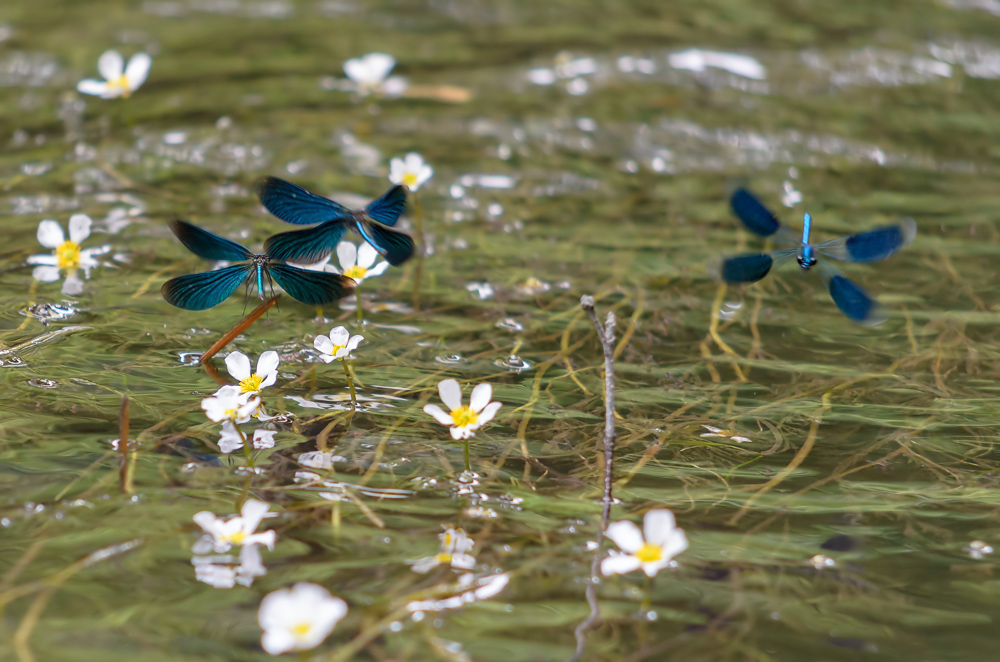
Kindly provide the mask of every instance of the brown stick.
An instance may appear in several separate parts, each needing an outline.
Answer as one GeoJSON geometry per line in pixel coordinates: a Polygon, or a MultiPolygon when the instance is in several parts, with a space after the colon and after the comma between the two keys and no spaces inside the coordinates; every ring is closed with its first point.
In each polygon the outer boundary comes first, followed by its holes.
{"type": "Polygon", "coordinates": [[[610,512],[613,501],[613,453],[616,439],[615,418],[615,382],[614,363],[616,319],[614,313],[609,311],[603,327],[596,316],[594,297],[585,294],[580,301],[581,307],[590,317],[602,347],[605,365],[605,426],[603,438],[604,456],[604,483],[601,525],[595,540],[598,550],[594,557],[591,567],[591,578],[585,592],[587,602],[591,609],[590,614],[575,628],[576,649],[569,662],[575,662],[581,658],[586,642],[586,633],[601,616],[596,594],[597,576],[601,556],[600,547],[610,519],[610,512]]]}
{"type": "Polygon", "coordinates": [[[130,494],[132,491],[129,468],[129,434],[130,430],[129,409],[129,399],[127,395],[123,395],[121,401],[119,425],[119,437],[118,441],[119,463],[119,471],[122,494],[130,494]]]}
{"type": "Polygon", "coordinates": [[[204,365],[217,353],[247,328],[251,325],[268,310],[275,305],[282,295],[279,294],[274,297],[264,302],[239,322],[226,334],[215,343],[200,357],[199,362],[204,365]]]}

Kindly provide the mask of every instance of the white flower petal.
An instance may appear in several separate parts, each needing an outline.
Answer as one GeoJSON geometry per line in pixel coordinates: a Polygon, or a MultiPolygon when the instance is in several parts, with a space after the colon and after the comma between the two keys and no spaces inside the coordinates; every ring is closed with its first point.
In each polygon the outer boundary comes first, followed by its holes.
{"type": "Polygon", "coordinates": [[[215,537],[218,530],[218,518],[212,513],[208,511],[203,511],[196,513],[193,517],[193,521],[197,524],[207,533],[215,537]]]}
{"type": "Polygon", "coordinates": [[[128,83],[129,91],[135,91],[145,82],[152,63],[152,58],[143,51],[132,56],[128,63],[124,73],[128,83]]]}
{"type": "Polygon", "coordinates": [[[346,346],[350,337],[350,332],[343,326],[332,328],[329,336],[334,346],[346,346]]]}
{"type": "MultiPolygon", "coordinates": [[[[261,645],[266,652],[272,655],[279,655],[289,651],[294,650],[296,642],[291,630],[265,630],[262,636],[261,645]]],[[[263,601],[261,606],[263,607],[263,601]]]]}
{"type": "Polygon", "coordinates": [[[379,52],[368,53],[363,58],[369,81],[378,82],[385,80],[389,73],[394,67],[396,63],[395,58],[390,55],[379,52]]]}
{"type": "Polygon", "coordinates": [[[453,420],[450,414],[442,410],[439,406],[432,404],[424,405],[423,412],[430,415],[443,425],[452,425],[453,420]]]}
{"type": "Polygon", "coordinates": [[[123,75],[124,69],[124,61],[120,53],[115,50],[107,50],[99,57],[98,64],[98,71],[105,80],[110,81],[114,81],[118,79],[123,75]]]}
{"type": "Polygon", "coordinates": [[[389,179],[392,184],[398,185],[403,183],[403,177],[406,171],[404,161],[397,157],[393,157],[390,161],[390,168],[389,179]]]}
{"type": "Polygon", "coordinates": [[[415,173],[419,171],[424,164],[424,159],[418,152],[410,152],[406,154],[404,161],[407,171],[415,173]]]}
{"type": "Polygon", "coordinates": [[[464,426],[460,427],[454,426],[450,428],[450,432],[453,439],[458,440],[467,439],[475,435],[470,429],[469,426],[464,426]]]}
{"type": "Polygon", "coordinates": [[[83,94],[103,97],[109,93],[109,87],[107,83],[93,79],[83,79],[77,85],[77,91],[83,94]]]}
{"type": "Polygon", "coordinates": [[[38,266],[33,269],[32,276],[35,280],[42,282],[54,282],[59,280],[60,276],[60,271],[57,266],[38,266]]]}
{"type": "Polygon", "coordinates": [[[27,258],[27,264],[33,265],[58,266],[58,258],[53,254],[38,254],[36,255],[32,255],[27,258]]]}
{"type": "Polygon", "coordinates": [[[452,554],[452,559],[451,566],[455,568],[464,569],[470,569],[475,568],[476,560],[472,555],[461,553],[452,554]]]}
{"type": "Polygon", "coordinates": [[[257,528],[269,510],[270,506],[266,503],[255,499],[248,499],[241,508],[242,530],[245,534],[253,533],[257,528]]]}
{"type": "Polygon", "coordinates": [[[606,536],[619,546],[620,549],[626,552],[633,553],[642,548],[644,541],[641,532],[637,526],[630,521],[625,520],[612,523],[607,527],[606,536]]]}
{"type": "Polygon", "coordinates": [[[631,572],[637,569],[641,566],[641,562],[635,556],[620,554],[613,554],[601,561],[601,570],[603,575],[622,574],[631,572]]]}
{"type": "Polygon", "coordinates": [[[645,541],[656,546],[660,546],[670,538],[675,530],[675,518],[671,511],[664,509],[655,509],[647,512],[644,517],[643,529],[643,533],[645,541]]]}
{"type": "Polygon", "coordinates": [[[688,548],[689,544],[687,537],[683,530],[679,529],[675,529],[670,539],[661,544],[662,555],[665,561],[670,561],[676,556],[684,551],[688,548]]]}
{"type": "Polygon", "coordinates": [[[490,384],[486,383],[481,383],[474,388],[470,396],[469,407],[474,411],[478,413],[482,411],[490,401],[492,396],[492,388],[490,384]]]}
{"type": "Polygon", "coordinates": [[[415,572],[422,574],[425,574],[440,564],[436,557],[426,557],[418,560],[411,565],[411,569],[415,572]]]}
{"type": "Polygon", "coordinates": [[[349,353],[355,350],[364,339],[364,337],[360,335],[356,335],[351,337],[346,346],[346,352],[349,353]]]}
{"type": "Polygon", "coordinates": [[[318,335],[314,340],[314,348],[322,354],[332,354],[333,343],[329,337],[324,335],[318,335]]]}
{"type": "Polygon", "coordinates": [[[401,76],[391,76],[383,82],[381,89],[383,94],[387,97],[398,97],[403,95],[408,87],[408,83],[406,78],[401,76]]]}
{"type": "Polygon", "coordinates": [[[355,266],[357,262],[357,248],[352,242],[339,242],[336,250],[341,270],[345,271],[355,266]]]}
{"type": "Polygon", "coordinates": [[[491,421],[502,406],[502,403],[498,402],[492,402],[483,409],[483,411],[478,414],[478,426],[480,427],[491,421]]]}
{"type": "Polygon", "coordinates": [[[252,368],[249,358],[241,352],[235,351],[226,356],[225,361],[229,374],[238,381],[242,381],[250,377],[252,368]]]}
{"type": "Polygon", "coordinates": [[[58,247],[65,241],[65,237],[62,228],[56,221],[47,219],[40,222],[37,231],[37,238],[40,244],[45,247],[54,249],[58,247]]]}
{"type": "Polygon", "coordinates": [[[462,392],[458,381],[454,379],[445,379],[440,382],[438,386],[439,394],[442,401],[449,410],[454,410],[462,406],[462,392]]]}
{"type": "Polygon", "coordinates": [[[90,236],[92,222],[89,216],[85,214],[73,214],[69,220],[69,236],[71,241],[79,245],[90,236]]]}
{"type": "Polygon", "coordinates": [[[378,256],[378,252],[368,243],[363,243],[359,248],[357,252],[357,265],[366,269],[370,268],[374,263],[378,256]]]}
{"type": "Polygon", "coordinates": [[[368,271],[365,278],[366,279],[379,276],[383,274],[387,269],[391,265],[386,261],[381,261],[370,269],[368,271]]]}
{"type": "Polygon", "coordinates": [[[644,573],[649,577],[655,576],[659,570],[665,567],[669,564],[669,560],[663,558],[662,560],[653,562],[642,563],[641,567],[644,573]]]}
{"type": "Polygon", "coordinates": [[[266,378],[271,375],[276,376],[277,368],[280,362],[280,359],[276,351],[268,350],[261,354],[258,360],[257,369],[257,374],[266,378]]]}

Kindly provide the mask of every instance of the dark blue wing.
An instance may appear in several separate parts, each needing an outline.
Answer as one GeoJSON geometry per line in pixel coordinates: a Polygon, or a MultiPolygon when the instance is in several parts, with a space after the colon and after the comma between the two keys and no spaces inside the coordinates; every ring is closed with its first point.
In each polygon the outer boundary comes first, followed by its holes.
{"type": "Polygon", "coordinates": [[[836,269],[820,261],[820,273],[833,301],[843,314],[855,322],[867,325],[873,325],[883,322],[885,318],[876,300],[869,295],[858,285],[844,276],[836,269]]]}
{"type": "Polygon", "coordinates": [[[188,250],[202,258],[213,260],[219,260],[238,261],[248,259],[252,254],[248,249],[237,243],[214,234],[185,221],[176,220],[169,223],[171,230],[188,250]]]}
{"type": "Polygon", "coordinates": [[[817,250],[831,257],[854,262],[873,262],[883,260],[893,255],[911,242],[916,235],[916,225],[913,219],[907,218],[897,225],[882,227],[866,232],[847,236],[817,245],[817,250]]]}
{"type": "Polygon", "coordinates": [[[324,304],[338,300],[353,292],[357,284],[354,280],[340,274],[305,270],[290,265],[272,264],[267,267],[274,280],[292,297],[306,304],[324,304]]]}
{"type": "Polygon", "coordinates": [[[274,177],[265,177],[254,184],[261,203],[271,214],[288,223],[302,225],[308,225],[351,217],[351,210],[340,204],[318,195],[290,182],[274,177]]]}
{"type": "Polygon", "coordinates": [[[776,264],[780,265],[792,258],[796,253],[796,249],[782,249],[768,253],[746,254],[722,259],[721,263],[713,269],[718,277],[729,283],[750,282],[757,282],[766,276],[776,264]]]}
{"type": "Polygon", "coordinates": [[[394,226],[406,208],[406,188],[400,184],[392,188],[379,198],[370,203],[365,210],[365,215],[369,218],[388,226],[394,226]]]}
{"type": "Polygon", "coordinates": [[[403,263],[413,255],[415,248],[414,240],[405,233],[374,223],[361,221],[356,223],[356,229],[369,244],[393,266],[397,266],[403,263]]]}
{"type": "Polygon", "coordinates": [[[773,235],[781,228],[781,224],[774,215],[749,192],[741,187],[733,193],[730,199],[730,204],[736,216],[740,219],[747,229],[761,237],[767,237],[773,235]]]}
{"type": "Polygon", "coordinates": [[[350,224],[345,220],[333,220],[310,229],[281,233],[273,236],[266,240],[264,247],[265,253],[274,260],[292,262],[302,264],[312,264],[321,260],[330,254],[335,248],[344,235],[350,224]]]}
{"type": "Polygon", "coordinates": [[[214,307],[229,297],[246,277],[252,266],[244,265],[234,265],[217,270],[180,276],[167,281],[161,288],[161,294],[167,302],[177,307],[189,310],[203,310],[214,307]]]}

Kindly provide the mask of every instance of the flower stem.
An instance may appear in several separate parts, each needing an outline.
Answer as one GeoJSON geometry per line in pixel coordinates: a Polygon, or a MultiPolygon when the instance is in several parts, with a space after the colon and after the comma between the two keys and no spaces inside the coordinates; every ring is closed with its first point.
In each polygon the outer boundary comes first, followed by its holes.
{"type": "Polygon", "coordinates": [[[470,457],[469,439],[467,437],[464,441],[464,455],[465,469],[467,472],[471,472],[470,457]]]}
{"type": "Polygon", "coordinates": [[[352,376],[349,368],[346,359],[341,359],[348,385],[350,390],[352,403],[352,409],[357,408],[357,398],[352,376]]]}
{"type": "Polygon", "coordinates": [[[357,322],[359,326],[363,325],[363,318],[362,299],[360,289],[355,289],[356,299],[356,308],[357,322]]]}
{"type": "Polygon", "coordinates": [[[247,438],[240,428],[236,421],[233,421],[233,425],[239,436],[242,442],[248,466],[252,468],[254,466],[252,454],[252,449],[251,449],[247,438]]]}
{"type": "Polygon", "coordinates": [[[412,200],[413,217],[417,246],[417,260],[414,272],[413,288],[412,295],[412,306],[415,312],[419,312],[420,300],[420,291],[423,272],[423,262],[425,254],[425,239],[423,229],[423,214],[418,193],[412,193],[412,200]]]}

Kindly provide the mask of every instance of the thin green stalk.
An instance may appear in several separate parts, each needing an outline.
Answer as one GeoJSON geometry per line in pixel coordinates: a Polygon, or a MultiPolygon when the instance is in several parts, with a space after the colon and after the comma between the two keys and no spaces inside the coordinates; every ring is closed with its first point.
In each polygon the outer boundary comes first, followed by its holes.
{"type": "Polygon", "coordinates": [[[420,291],[422,282],[423,268],[423,262],[425,254],[425,239],[423,229],[423,214],[418,193],[412,193],[412,202],[413,216],[415,231],[415,235],[417,242],[417,260],[414,272],[413,288],[412,295],[412,306],[415,312],[419,312],[420,300],[420,291]]]}
{"type": "Polygon", "coordinates": [[[352,376],[347,364],[346,359],[341,359],[347,381],[350,391],[352,403],[352,409],[357,408],[357,398],[352,376]]]}
{"type": "Polygon", "coordinates": [[[363,326],[363,320],[362,299],[360,289],[355,289],[356,299],[356,308],[357,322],[359,326],[363,326]]]}
{"type": "Polygon", "coordinates": [[[464,441],[464,455],[465,469],[467,472],[471,472],[470,457],[469,439],[467,437],[464,441]]]}
{"type": "Polygon", "coordinates": [[[251,447],[247,438],[240,428],[236,421],[233,421],[233,425],[239,436],[242,442],[245,455],[247,460],[248,466],[252,468],[254,466],[251,447]]]}

